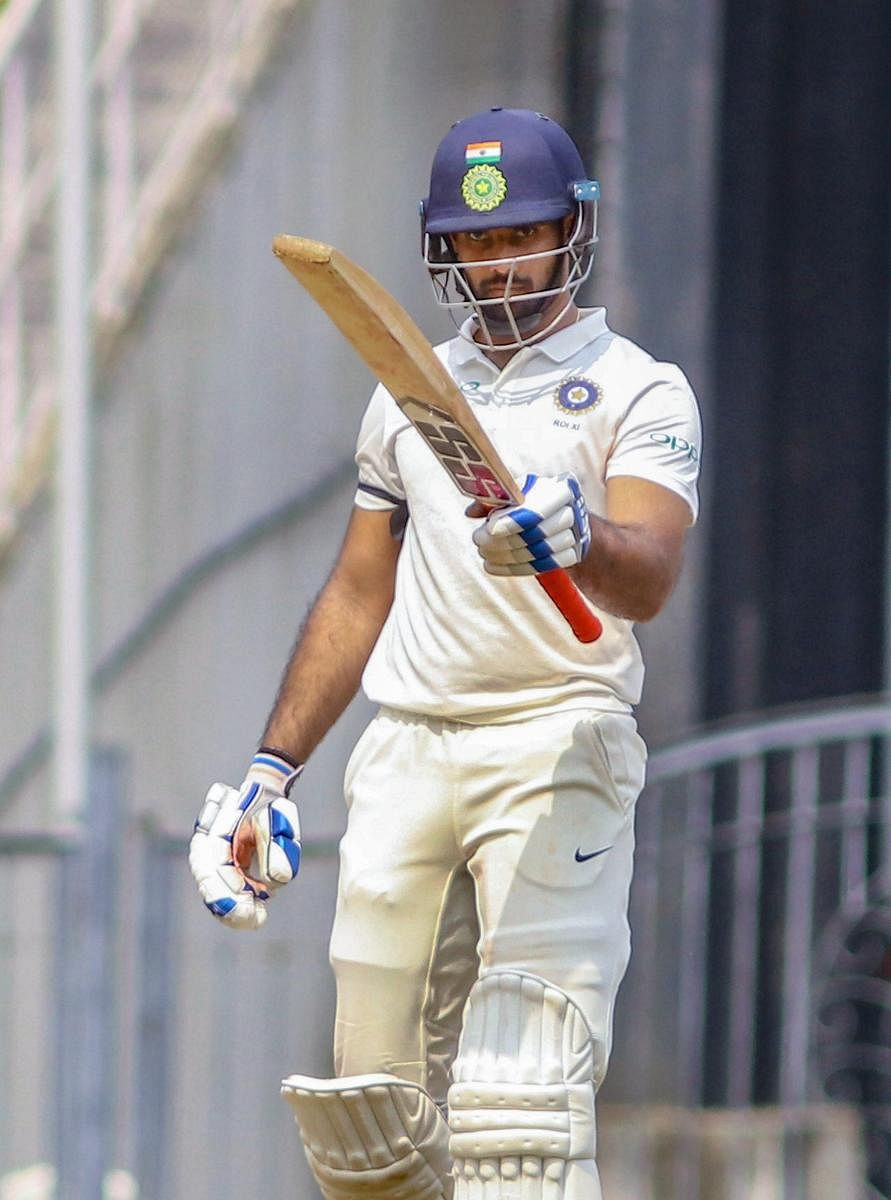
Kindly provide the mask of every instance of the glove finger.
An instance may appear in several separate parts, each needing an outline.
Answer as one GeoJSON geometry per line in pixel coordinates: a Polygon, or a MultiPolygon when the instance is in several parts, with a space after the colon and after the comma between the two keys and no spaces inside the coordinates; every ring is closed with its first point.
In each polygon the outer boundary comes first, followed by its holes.
{"type": "Polygon", "coordinates": [[[541,543],[534,550],[524,546],[513,549],[498,550],[482,555],[484,563],[500,567],[531,566],[533,570],[542,571],[553,569],[558,564],[554,556],[550,553],[547,543],[541,543]]]}
{"type": "Polygon", "coordinates": [[[579,563],[579,553],[577,544],[574,540],[567,546],[558,550],[553,549],[549,556],[534,559],[532,565],[536,573],[542,573],[559,568],[571,568],[579,563]]]}
{"type": "Polygon", "coordinates": [[[509,534],[505,533],[499,536],[493,535],[489,528],[488,522],[477,527],[472,534],[472,541],[482,552],[485,547],[493,547],[505,545],[511,536],[516,537],[516,534],[509,534]]]}
{"type": "Polygon", "coordinates": [[[558,479],[540,479],[527,496],[527,504],[494,511],[482,527],[493,537],[502,537],[539,527],[547,529],[564,527],[562,523],[568,519],[572,524],[573,518],[573,503],[575,497],[566,480],[558,479]],[[558,518],[555,525],[548,524],[554,518],[558,518]],[[560,516],[564,509],[567,515],[560,516]]]}
{"type": "Polygon", "coordinates": [[[530,557],[525,551],[532,551],[531,557],[535,556],[535,547],[547,544],[547,539],[542,536],[538,527],[524,533],[515,532],[505,536],[491,536],[484,526],[474,531],[473,540],[481,554],[485,557],[518,554],[522,557],[530,557]]]}
{"type": "MultiPolygon", "coordinates": [[[[572,476],[540,477],[525,495],[525,503],[524,507],[538,513],[541,519],[546,519],[565,506],[571,506],[576,495],[572,485],[577,483],[572,476]]],[[[501,511],[513,511],[509,509],[501,511]]]]}
{"type": "Polygon", "coordinates": [[[300,828],[296,804],[288,799],[282,798],[275,801],[255,817],[253,822],[256,839],[256,855],[259,877],[272,889],[290,882],[298,873],[301,859],[300,828]]]}
{"type": "Polygon", "coordinates": [[[522,563],[495,563],[485,560],[483,565],[486,573],[492,576],[505,577],[515,577],[533,575],[537,574],[536,570],[531,561],[522,563]]]}
{"type": "Polygon", "coordinates": [[[548,539],[561,532],[572,529],[575,524],[575,515],[573,509],[567,505],[560,508],[554,513],[543,519],[539,525],[519,535],[524,538],[528,538],[534,534],[544,538],[548,539]]]}
{"type": "Polygon", "coordinates": [[[233,827],[238,815],[237,808],[232,804],[233,798],[237,800],[237,793],[226,785],[215,782],[209,789],[206,795],[205,800],[196,820],[194,828],[208,834],[212,831],[221,833],[220,817],[227,799],[230,803],[226,810],[230,814],[233,827]]]}
{"type": "Polygon", "coordinates": [[[576,565],[578,561],[577,550],[574,545],[569,549],[564,550],[556,554],[527,561],[497,562],[485,558],[483,563],[485,571],[490,575],[501,576],[522,576],[536,574],[542,574],[560,567],[567,568],[576,565]]]}
{"type": "Polygon", "coordinates": [[[247,929],[256,929],[262,927],[267,918],[266,904],[254,895],[245,894],[238,897],[225,896],[212,899],[205,898],[205,905],[213,915],[230,928],[247,929]]]}
{"type": "Polygon", "coordinates": [[[532,559],[539,559],[547,557],[556,557],[566,551],[577,554],[578,540],[576,533],[571,527],[557,532],[547,538],[528,546],[532,559]]]}
{"type": "Polygon", "coordinates": [[[528,545],[519,540],[512,540],[501,544],[495,542],[478,548],[481,556],[486,562],[501,563],[508,563],[530,561],[536,556],[528,545]]]}
{"type": "Polygon", "coordinates": [[[543,515],[537,511],[525,506],[517,506],[509,509],[496,510],[492,513],[483,526],[474,531],[474,538],[483,531],[489,538],[498,539],[516,535],[525,529],[531,528],[539,524],[543,515]]]}
{"type": "Polygon", "coordinates": [[[231,844],[228,839],[216,837],[198,831],[193,835],[189,852],[189,862],[192,873],[205,899],[218,893],[240,898],[245,891],[263,900],[268,896],[263,888],[253,888],[248,885],[242,872],[233,861],[231,844]]]}
{"type": "Polygon", "coordinates": [[[266,902],[247,890],[240,895],[218,894],[209,888],[206,893],[199,887],[205,907],[224,924],[232,928],[260,928],[267,919],[266,902]]]}
{"type": "Polygon", "coordinates": [[[545,559],[577,548],[579,543],[575,531],[570,527],[554,534],[547,538],[527,539],[519,537],[480,543],[478,549],[482,557],[487,561],[499,563],[525,562],[545,559]]]}
{"type": "Polygon", "coordinates": [[[200,894],[207,908],[225,923],[234,927],[259,927],[266,919],[265,900],[269,893],[254,891],[233,864],[231,854],[231,844],[227,839],[197,829],[190,842],[189,863],[200,894]]]}
{"type": "Polygon", "coordinates": [[[544,519],[552,515],[564,506],[571,505],[575,497],[569,476],[539,478],[526,494],[526,507],[535,510],[544,519]]]}

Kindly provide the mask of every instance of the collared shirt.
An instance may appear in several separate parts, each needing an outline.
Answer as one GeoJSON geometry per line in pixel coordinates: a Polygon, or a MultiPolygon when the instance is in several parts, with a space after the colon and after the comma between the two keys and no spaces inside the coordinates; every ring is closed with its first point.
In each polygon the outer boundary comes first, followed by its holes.
{"type": "MultiPolygon", "coordinates": [[[[566,708],[630,709],[640,698],[644,667],[631,622],[597,610],[605,630],[599,640],[586,646],[576,641],[564,620],[532,578],[487,576],[470,535],[476,523],[463,515],[467,503],[385,388],[375,389],[359,433],[356,459],[360,474],[356,504],[372,511],[407,503],[409,518],[398,565],[394,603],[362,678],[368,698],[386,706],[454,720],[496,722],[566,708]]],[[[701,430],[696,402],[686,378],[675,364],[657,362],[637,345],[609,330],[603,308],[584,312],[579,322],[517,352],[501,371],[468,336],[470,329],[435,348],[515,478],[572,471],[579,479],[590,511],[605,516],[607,479],[625,474],[647,479],[682,496],[696,519],[701,430]]]]}

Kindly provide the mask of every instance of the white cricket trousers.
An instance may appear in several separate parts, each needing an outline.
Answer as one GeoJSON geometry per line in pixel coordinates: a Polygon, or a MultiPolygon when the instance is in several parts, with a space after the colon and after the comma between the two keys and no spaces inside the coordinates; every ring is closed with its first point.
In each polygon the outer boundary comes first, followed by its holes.
{"type": "Polygon", "coordinates": [[[354,749],[345,774],[348,825],[341,844],[338,897],[331,941],[331,959],[336,978],[335,1069],[340,1076],[384,1071],[423,1085],[438,1103],[444,1102],[467,994],[481,969],[518,968],[555,984],[569,994],[588,1018],[595,1040],[595,1084],[603,1079],[610,1051],[614,1000],[631,952],[627,910],[634,848],[633,813],[644,780],[646,752],[632,716],[609,712],[561,712],[500,725],[467,725],[384,709],[372,720],[354,749]]]}

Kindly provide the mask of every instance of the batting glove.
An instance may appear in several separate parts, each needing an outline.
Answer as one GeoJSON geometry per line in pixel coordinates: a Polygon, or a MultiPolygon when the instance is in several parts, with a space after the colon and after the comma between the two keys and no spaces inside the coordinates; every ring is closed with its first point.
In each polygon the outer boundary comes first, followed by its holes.
{"type": "Polygon", "coordinates": [[[494,510],[472,535],[488,574],[500,576],[536,574],[573,566],[581,562],[589,549],[591,538],[588,510],[577,478],[571,472],[554,477],[527,476],[523,489],[526,504],[494,510]]]}
{"type": "Polygon", "coordinates": [[[276,753],[261,748],[255,755],[240,791],[221,783],[211,785],[195,825],[189,851],[189,864],[206,907],[225,924],[237,928],[259,928],[266,921],[266,906],[271,894],[296,876],[300,862],[300,828],[296,804],[288,798],[291,787],[302,771],[302,765],[292,764],[276,753]],[[255,849],[249,868],[250,879],[235,863],[233,849],[236,835],[245,822],[251,823],[255,849]]]}

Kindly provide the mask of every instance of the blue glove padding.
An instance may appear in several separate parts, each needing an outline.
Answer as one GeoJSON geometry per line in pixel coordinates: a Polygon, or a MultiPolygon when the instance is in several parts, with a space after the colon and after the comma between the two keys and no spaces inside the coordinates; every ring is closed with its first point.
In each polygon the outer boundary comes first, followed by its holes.
{"type": "Polygon", "coordinates": [[[573,566],[582,561],[590,547],[591,537],[588,510],[577,478],[571,472],[553,477],[528,476],[524,485],[525,504],[494,510],[473,533],[473,539],[484,562],[485,570],[492,575],[530,575],[573,566]]]}
{"type": "Polygon", "coordinates": [[[301,772],[270,754],[257,754],[240,791],[219,782],[211,785],[195,825],[189,851],[190,867],[206,907],[225,924],[239,928],[258,928],[265,922],[267,902],[271,894],[296,876],[300,862],[300,828],[296,804],[285,796],[284,791],[301,772]],[[260,887],[254,888],[233,861],[233,843],[237,830],[246,820],[252,823],[256,846],[249,873],[260,887]]]}

